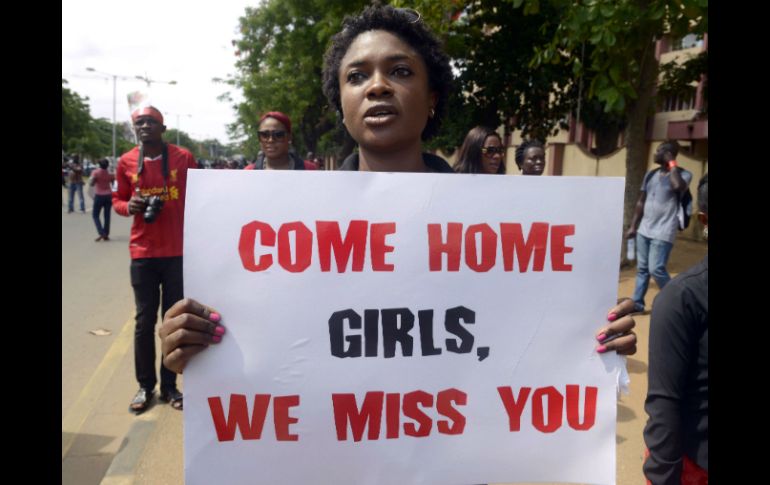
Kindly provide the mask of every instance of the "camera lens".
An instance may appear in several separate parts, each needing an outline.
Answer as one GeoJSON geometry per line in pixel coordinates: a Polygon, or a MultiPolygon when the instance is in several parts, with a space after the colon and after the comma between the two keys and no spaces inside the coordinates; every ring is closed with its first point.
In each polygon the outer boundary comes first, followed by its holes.
{"type": "Polygon", "coordinates": [[[143,216],[146,223],[150,223],[154,222],[157,217],[163,206],[163,200],[158,196],[150,196],[147,200],[147,205],[143,216]]]}

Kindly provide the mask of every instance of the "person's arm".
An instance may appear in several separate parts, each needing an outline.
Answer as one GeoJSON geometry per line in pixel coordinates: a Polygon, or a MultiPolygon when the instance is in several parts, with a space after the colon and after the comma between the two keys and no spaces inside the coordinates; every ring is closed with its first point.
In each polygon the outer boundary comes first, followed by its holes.
{"type": "Polygon", "coordinates": [[[628,229],[626,233],[626,238],[630,238],[635,236],[638,226],[642,219],[644,211],[644,207],[646,199],[646,191],[642,190],[636,204],[632,218],[628,229]]]}
{"type": "Polygon", "coordinates": [[[128,217],[143,212],[146,206],[146,201],[141,197],[134,193],[131,188],[131,181],[127,175],[123,159],[118,162],[118,166],[116,171],[117,191],[112,193],[113,208],[117,214],[128,217]]]}
{"type": "Polygon", "coordinates": [[[174,372],[181,374],[191,358],[207,348],[211,344],[220,342],[225,332],[225,328],[220,323],[221,317],[215,310],[189,298],[185,298],[174,304],[165,314],[159,332],[161,344],[163,363],[166,367],[174,372]]]}
{"type": "Polygon", "coordinates": [[[685,289],[676,281],[663,289],[654,302],[650,326],[648,372],[648,391],[645,403],[645,410],[649,417],[643,433],[645,443],[650,454],[643,466],[644,474],[653,485],[679,485],[682,470],[683,448],[682,423],[681,418],[686,386],[688,369],[692,358],[692,318],[688,316],[685,289]]]}
{"type": "Polygon", "coordinates": [[[686,189],[688,185],[688,181],[685,181],[682,175],[684,171],[678,168],[676,160],[672,160],[668,162],[668,166],[670,174],[670,182],[672,189],[677,193],[681,195],[686,189]]]}

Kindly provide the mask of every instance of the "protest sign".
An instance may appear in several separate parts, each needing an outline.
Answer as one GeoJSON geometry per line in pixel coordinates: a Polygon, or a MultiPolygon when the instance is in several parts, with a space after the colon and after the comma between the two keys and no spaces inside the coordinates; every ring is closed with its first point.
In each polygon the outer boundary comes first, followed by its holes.
{"type": "Polygon", "coordinates": [[[188,177],[185,223],[185,294],[220,311],[227,331],[222,341],[195,357],[185,369],[185,471],[187,484],[461,484],[521,481],[556,481],[609,484],[615,481],[616,382],[622,359],[616,355],[597,355],[594,334],[616,299],[622,219],[623,179],[579,177],[513,177],[478,175],[191,170],[188,177]]]}

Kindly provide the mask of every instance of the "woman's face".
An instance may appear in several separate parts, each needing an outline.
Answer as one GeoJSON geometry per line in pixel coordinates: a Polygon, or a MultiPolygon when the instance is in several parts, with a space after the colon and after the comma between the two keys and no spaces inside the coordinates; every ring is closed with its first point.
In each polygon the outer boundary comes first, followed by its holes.
{"type": "Polygon", "coordinates": [[[431,108],[435,105],[436,97],[429,89],[427,68],[423,59],[414,49],[391,33],[381,30],[363,32],[352,42],[341,62],[338,77],[344,123],[351,136],[364,149],[372,151],[396,151],[421,145],[421,134],[426,125],[431,108]]]}
{"type": "Polygon", "coordinates": [[[284,124],[272,117],[267,117],[260,123],[258,131],[261,148],[267,158],[271,160],[281,160],[288,156],[290,140],[290,136],[284,124]]]}
{"type": "Polygon", "coordinates": [[[494,135],[488,135],[484,141],[481,150],[481,158],[482,172],[488,174],[497,174],[504,156],[504,148],[499,138],[494,135]]]}
{"type": "Polygon", "coordinates": [[[524,159],[521,167],[523,175],[542,175],[545,165],[545,160],[544,149],[539,147],[531,147],[524,151],[524,159]]]}

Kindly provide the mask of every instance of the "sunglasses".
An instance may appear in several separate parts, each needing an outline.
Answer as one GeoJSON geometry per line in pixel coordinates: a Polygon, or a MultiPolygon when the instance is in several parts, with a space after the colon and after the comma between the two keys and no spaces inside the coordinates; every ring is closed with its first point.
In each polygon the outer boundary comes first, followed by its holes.
{"type": "Polygon", "coordinates": [[[271,139],[276,140],[283,140],[286,135],[286,131],[280,130],[267,130],[265,131],[258,131],[258,134],[260,141],[267,141],[271,139]]]}
{"type": "Polygon", "coordinates": [[[505,153],[505,148],[503,147],[481,147],[481,152],[488,155],[501,154],[501,155],[505,153]]]}

